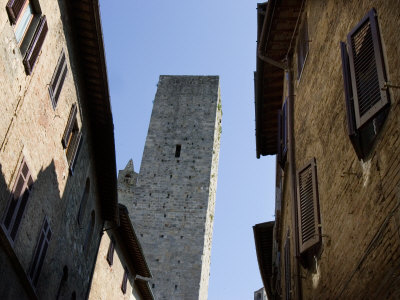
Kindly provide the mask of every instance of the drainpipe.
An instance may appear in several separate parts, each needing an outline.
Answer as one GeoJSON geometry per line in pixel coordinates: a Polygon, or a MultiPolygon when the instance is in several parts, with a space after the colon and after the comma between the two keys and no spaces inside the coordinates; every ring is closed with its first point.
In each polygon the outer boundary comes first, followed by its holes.
{"type": "Polygon", "coordinates": [[[288,153],[289,167],[290,181],[292,204],[292,229],[294,240],[294,251],[296,259],[295,258],[294,268],[293,272],[295,277],[294,284],[295,282],[295,299],[302,300],[301,281],[299,261],[300,257],[298,252],[299,246],[298,224],[297,207],[297,188],[296,175],[295,152],[294,123],[294,87],[293,78],[292,59],[292,55],[287,55],[287,64],[288,68],[286,71],[287,80],[288,100],[288,153]]]}

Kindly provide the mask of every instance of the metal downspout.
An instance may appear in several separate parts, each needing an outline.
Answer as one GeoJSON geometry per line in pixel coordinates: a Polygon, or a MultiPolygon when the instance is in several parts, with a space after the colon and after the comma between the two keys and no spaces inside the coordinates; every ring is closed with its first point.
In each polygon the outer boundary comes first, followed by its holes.
{"type": "Polygon", "coordinates": [[[290,182],[292,201],[292,235],[294,238],[294,243],[292,243],[294,246],[295,259],[294,268],[293,272],[295,277],[294,279],[295,287],[295,299],[302,300],[301,281],[299,259],[299,254],[298,252],[299,246],[297,206],[297,188],[296,175],[295,152],[294,123],[294,87],[293,78],[292,59],[292,55],[287,55],[287,62],[288,68],[286,71],[287,78],[288,98],[288,141],[289,139],[288,148],[289,169],[290,177],[290,182]]]}

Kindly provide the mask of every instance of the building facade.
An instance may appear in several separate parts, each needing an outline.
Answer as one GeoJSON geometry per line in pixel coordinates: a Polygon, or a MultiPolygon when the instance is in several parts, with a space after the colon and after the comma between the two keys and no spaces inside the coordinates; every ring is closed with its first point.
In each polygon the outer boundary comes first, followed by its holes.
{"type": "Polygon", "coordinates": [[[258,5],[257,66],[255,77],[257,156],[277,154],[276,177],[276,218],[273,226],[262,235],[263,226],[255,226],[256,245],[263,282],[270,299],[396,299],[400,297],[400,279],[398,271],[400,267],[399,202],[400,171],[399,134],[400,62],[398,51],[400,40],[398,33],[400,26],[399,1],[272,1],[258,5]]]}
{"type": "Polygon", "coordinates": [[[119,203],[119,208],[120,226],[114,227],[110,224],[106,224],[105,231],[101,240],[89,295],[88,299],[118,299],[141,300],[155,300],[149,285],[149,280],[152,276],[147,264],[145,257],[129,217],[128,209],[119,203]]]}
{"type": "Polygon", "coordinates": [[[133,184],[137,175],[129,163],[126,170],[119,172],[125,179],[125,183],[119,185],[120,201],[128,206],[132,222],[136,230],[154,276],[150,282],[156,299],[207,299],[213,222],[218,170],[218,163],[222,116],[219,87],[219,80],[217,76],[160,76],[140,169],[135,188],[133,184]]]}
{"type": "Polygon", "coordinates": [[[118,223],[117,191],[113,127],[98,5],[98,1],[75,1],[1,0],[0,24],[0,86],[1,90],[0,147],[0,299],[85,299],[88,294],[104,222],[118,223]]]}

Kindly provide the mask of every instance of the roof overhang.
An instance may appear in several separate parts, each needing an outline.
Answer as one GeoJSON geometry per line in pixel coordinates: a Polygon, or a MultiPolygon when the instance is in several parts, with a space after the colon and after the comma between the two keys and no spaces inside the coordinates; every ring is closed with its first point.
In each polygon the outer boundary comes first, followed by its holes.
{"type": "Polygon", "coordinates": [[[152,275],[146,261],[142,248],[138,239],[135,232],[130,219],[128,209],[123,204],[118,204],[120,221],[120,225],[117,230],[127,250],[130,259],[136,274],[142,277],[151,279],[152,275]]]}
{"type": "MultiPolygon", "coordinates": [[[[284,69],[275,65],[266,62],[257,54],[256,62],[256,72],[254,73],[255,95],[256,135],[256,154],[258,159],[262,155],[272,155],[277,154],[278,136],[278,112],[281,108],[284,88],[284,69]]],[[[271,0],[267,2],[257,4],[257,52],[261,52],[263,56],[279,64],[284,65],[288,54],[290,55],[294,46],[297,30],[296,26],[302,7],[302,0],[271,0]]]]}
{"type": "Polygon", "coordinates": [[[273,255],[273,233],[275,221],[270,221],[272,222],[268,222],[257,224],[253,227],[254,236],[257,256],[258,263],[264,287],[267,293],[268,299],[272,299],[273,294],[272,279],[273,272],[272,268],[273,264],[272,259],[273,261],[272,253],[273,255]]]}
{"type": "Polygon", "coordinates": [[[67,23],[71,23],[74,37],[74,43],[75,57],[77,58],[79,71],[76,75],[83,84],[83,89],[84,95],[79,99],[84,109],[90,133],[90,143],[94,160],[94,169],[97,182],[97,187],[101,205],[102,213],[102,217],[106,220],[114,222],[118,225],[117,188],[115,155],[114,130],[110,101],[105,57],[103,39],[98,0],[73,0],[65,2],[69,8],[69,13],[71,20],[67,23]]]}

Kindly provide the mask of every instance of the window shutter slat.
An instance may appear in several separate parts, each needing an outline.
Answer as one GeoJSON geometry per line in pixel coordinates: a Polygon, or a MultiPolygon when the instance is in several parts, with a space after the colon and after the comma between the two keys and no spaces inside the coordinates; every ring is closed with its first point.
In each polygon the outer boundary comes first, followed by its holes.
{"type": "Polygon", "coordinates": [[[340,44],[341,49],[342,69],[344,83],[344,87],[346,108],[347,125],[348,133],[350,139],[358,157],[360,159],[364,157],[363,153],[361,149],[361,144],[360,137],[357,131],[355,118],[353,93],[352,89],[349,58],[348,56],[346,44],[342,41],[340,44]]]}
{"type": "Polygon", "coordinates": [[[73,140],[70,142],[72,143],[68,149],[67,155],[67,159],[69,163],[71,173],[72,173],[74,169],[77,156],[78,155],[81,144],[82,138],[82,134],[80,131],[73,135],[73,140]]]}
{"type": "Polygon", "coordinates": [[[65,150],[65,148],[67,148],[71,133],[72,133],[73,127],[76,119],[77,111],[77,107],[75,103],[74,103],[71,108],[67,124],[62,138],[62,144],[65,150]]]}
{"type": "Polygon", "coordinates": [[[32,40],[28,48],[24,58],[23,63],[25,67],[26,74],[29,75],[31,74],[34,66],[38,57],[46,36],[48,31],[48,27],[47,23],[46,16],[42,16],[37,27],[32,40]]]}
{"type": "Polygon", "coordinates": [[[298,182],[297,186],[298,194],[298,224],[300,241],[300,253],[303,253],[320,242],[319,213],[319,209],[317,185],[317,177],[315,159],[313,159],[308,165],[298,172],[298,182]]]}
{"type": "Polygon", "coordinates": [[[24,5],[27,0],[9,0],[6,6],[6,9],[9,16],[10,20],[12,24],[16,24],[16,22],[21,12],[24,5]]]}
{"type": "Polygon", "coordinates": [[[51,82],[49,86],[49,91],[52,101],[54,109],[57,105],[60,94],[67,74],[68,69],[67,66],[65,53],[66,52],[62,51],[52,78],[51,82]]]}
{"type": "Polygon", "coordinates": [[[372,9],[352,31],[348,34],[347,39],[349,47],[349,57],[352,87],[354,102],[354,110],[357,129],[361,128],[364,124],[372,118],[390,102],[388,92],[382,89],[386,81],[386,77],[382,52],[382,48],[375,9],[372,9]]]}

